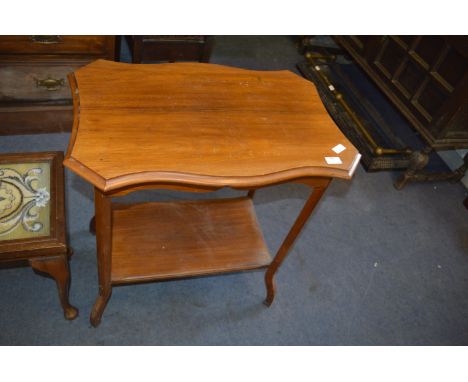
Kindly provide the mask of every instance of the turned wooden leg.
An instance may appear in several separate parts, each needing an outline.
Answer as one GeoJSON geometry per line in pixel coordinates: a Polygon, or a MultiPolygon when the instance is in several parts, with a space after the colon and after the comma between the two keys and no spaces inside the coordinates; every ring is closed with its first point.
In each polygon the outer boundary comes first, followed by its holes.
{"type": "Polygon", "coordinates": [[[111,281],[111,255],[112,233],[112,217],[111,198],[102,193],[99,189],[95,188],[95,222],[96,232],[97,254],[97,258],[99,285],[99,293],[91,313],[90,320],[91,324],[96,327],[100,324],[102,315],[111,295],[112,290],[111,281]]]}
{"type": "Polygon", "coordinates": [[[429,160],[429,155],[432,149],[433,148],[427,147],[421,151],[414,151],[411,155],[409,165],[406,171],[394,182],[394,186],[397,190],[401,190],[406,186],[409,181],[413,180],[420,171],[428,164],[429,160]]]}
{"type": "Polygon", "coordinates": [[[275,296],[275,286],[274,275],[288,254],[290,248],[299,234],[328,186],[330,182],[329,178],[324,180],[315,182],[310,184],[314,188],[292,227],[279,249],[275,257],[265,273],[265,283],[267,291],[267,295],[264,303],[267,307],[271,305],[275,296]]]}
{"type": "Polygon", "coordinates": [[[53,278],[56,282],[58,290],[60,302],[64,311],[64,315],[66,319],[71,320],[75,319],[78,315],[78,310],[69,303],[69,293],[70,275],[67,255],[61,255],[45,258],[39,258],[29,260],[31,267],[35,270],[46,274],[53,278]]]}

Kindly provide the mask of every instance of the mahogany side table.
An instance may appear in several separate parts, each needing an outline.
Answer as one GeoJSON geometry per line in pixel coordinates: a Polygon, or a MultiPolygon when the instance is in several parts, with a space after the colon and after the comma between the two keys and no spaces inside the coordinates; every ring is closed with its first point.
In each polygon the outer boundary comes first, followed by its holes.
{"type": "Polygon", "coordinates": [[[288,71],[254,71],[203,63],[184,63],[137,65],[98,60],[74,72],[69,77],[74,99],[74,126],[64,164],[94,186],[99,293],[90,318],[93,327],[99,324],[114,285],[265,268],[266,305],[270,305],[275,297],[274,275],[333,177],[350,179],[360,159],[359,153],[339,130],[327,113],[312,83],[288,71]],[[303,183],[313,188],[311,194],[276,255],[271,258],[255,215],[253,197],[256,189],[286,182],[303,183]],[[248,191],[246,196],[228,199],[193,201],[150,202],[128,205],[113,203],[112,199],[141,189],[158,188],[198,192],[214,191],[224,187],[248,191]]]}

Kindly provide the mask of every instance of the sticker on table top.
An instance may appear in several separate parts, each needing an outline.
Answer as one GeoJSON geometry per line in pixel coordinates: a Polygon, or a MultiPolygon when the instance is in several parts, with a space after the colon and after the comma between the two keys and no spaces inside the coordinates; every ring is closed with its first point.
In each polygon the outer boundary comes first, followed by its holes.
{"type": "Polygon", "coordinates": [[[339,154],[343,151],[347,149],[346,148],[344,145],[340,144],[339,144],[332,148],[332,149],[335,153],[339,154]]]}
{"type": "Polygon", "coordinates": [[[329,164],[341,164],[343,163],[340,157],[325,157],[325,159],[328,165],[329,164]]]}

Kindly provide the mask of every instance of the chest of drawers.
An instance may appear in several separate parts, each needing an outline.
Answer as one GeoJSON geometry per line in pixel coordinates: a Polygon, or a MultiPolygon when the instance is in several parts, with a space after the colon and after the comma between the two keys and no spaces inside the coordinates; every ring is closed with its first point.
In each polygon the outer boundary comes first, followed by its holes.
{"type": "Polygon", "coordinates": [[[67,131],[71,130],[73,115],[71,94],[67,78],[67,74],[99,58],[114,60],[116,55],[116,38],[112,36],[91,36],[25,35],[23,36],[0,36],[0,135],[13,134],[23,134],[67,131]]]}

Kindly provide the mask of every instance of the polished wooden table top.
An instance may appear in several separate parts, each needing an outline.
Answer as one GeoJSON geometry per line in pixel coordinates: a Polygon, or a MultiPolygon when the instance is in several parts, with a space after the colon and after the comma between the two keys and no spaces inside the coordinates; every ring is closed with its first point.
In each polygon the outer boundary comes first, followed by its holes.
{"type": "Polygon", "coordinates": [[[290,71],[255,71],[202,63],[179,63],[140,65],[97,60],[69,76],[75,102],[75,123],[65,162],[66,166],[105,192],[139,184],[153,183],[216,187],[242,187],[266,185],[300,177],[316,176],[350,178],[360,158],[358,152],[337,127],[326,111],[313,84],[290,71]],[[346,149],[338,154],[331,149],[340,143],[346,149]],[[339,157],[338,164],[327,163],[326,157],[339,157]]]}

